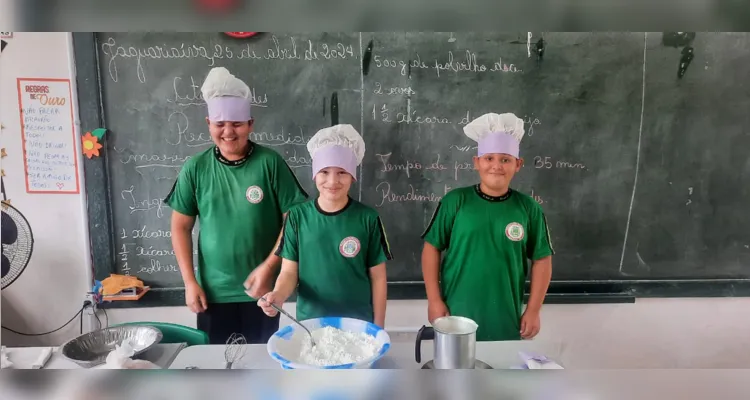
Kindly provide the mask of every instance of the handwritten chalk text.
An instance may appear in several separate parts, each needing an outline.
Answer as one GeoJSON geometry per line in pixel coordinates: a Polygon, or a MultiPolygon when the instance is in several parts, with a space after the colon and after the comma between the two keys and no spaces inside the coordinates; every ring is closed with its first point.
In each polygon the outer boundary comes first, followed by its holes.
{"type": "Polygon", "coordinates": [[[586,169],[585,165],[579,162],[572,162],[561,160],[554,160],[550,157],[535,156],[533,160],[534,167],[538,169],[554,169],[552,168],[561,169],[586,169]]]}
{"type": "Polygon", "coordinates": [[[145,273],[150,275],[156,273],[170,273],[179,272],[179,266],[172,264],[163,264],[157,260],[151,259],[148,265],[144,266],[142,264],[137,272],[138,274],[145,273]]]}
{"type": "MultiPolygon", "coordinates": [[[[136,239],[148,239],[167,238],[171,238],[171,231],[159,230],[148,230],[146,225],[144,225],[139,229],[132,229],[130,237],[136,239]]],[[[128,238],[125,228],[121,229],[121,234],[120,239],[124,239],[128,238]]]]}
{"type": "Polygon", "coordinates": [[[169,134],[176,136],[170,139],[169,135],[163,139],[168,143],[175,146],[182,144],[191,147],[207,146],[213,144],[213,142],[209,134],[202,132],[197,133],[188,132],[189,125],[189,121],[187,117],[184,113],[178,111],[170,114],[168,118],[169,134]]]}
{"type": "MultiPolygon", "coordinates": [[[[442,116],[430,115],[426,115],[419,112],[411,107],[411,101],[407,98],[407,107],[406,112],[399,111],[395,115],[394,119],[396,123],[401,124],[452,124],[451,120],[442,116]]],[[[381,122],[392,122],[391,113],[387,105],[383,104],[379,109],[377,105],[373,105],[372,114],[374,120],[380,119],[381,122]]]]}
{"type": "Polygon", "coordinates": [[[121,272],[125,275],[128,276],[130,275],[129,258],[129,252],[127,248],[126,244],[123,244],[120,251],[119,250],[118,254],[120,257],[120,262],[121,260],[122,264],[120,268],[121,272]]]}
{"type": "Polygon", "coordinates": [[[412,60],[406,61],[375,55],[373,57],[373,61],[376,68],[388,68],[397,69],[402,76],[410,76],[412,69],[433,69],[437,77],[441,76],[441,72],[452,72],[457,74],[461,72],[482,73],[488,72],[505,73],[513,73],[522,72],[522,70],[517,68],[514,64],[508,64],[501,58],[488,64],[482,62],[478,62],[476,53],[469,50],[465,50],[461,59],[457,59],[454,55],[453,51],[448,51],[445,59],[436,59],[424,62],[418,52],[412,60]]]}
{"type": "Polygon", "coordinates": [[[265,50],[256,49],[256,45],[246,44],[242,47],[217,44],[208,47],[196,44],[180,43],[171,46],[166,44],[146,47],[138,47],[118,44],[114,38],[110,37],[101,45],[103,54],[108,56],[107,69],[111,79],[117,83],[119,79],[118,60],[134,60],[136,64],[136,76],[141,83],[146,83],[147,77],[144,68],[144,60],[173,59],[201,59],[206,61],[208,67],[214,67],[219,60],[235,59],[262,60],[332,60],[352,58],[358,58],[358,53],[354,53],[354,45],[339,42],[335,43],[319,43],[308,40],[306,45],[298,43],[298,39],[292,36],[280,40],[277,36],[273,35],[265,50]]]}
{"type": "Polygon", "coordinates": [[[173,249],[156,249],[152,246],[146,247],[141,246],[137,246],[135,250],[137,256],[151,256],[149,257],[158,256],[174,256],[175,254],[173,249]]]}
{"type": "MultiPolygon", "coordinates": [[[[190,76],[190,84],[183,84],[183,80],[180,76],[173,79],[173,84],[174,98],[170,99],[166,101],[172,103],[182,106],[201,106],[205,104],[199,85],[195,81],[194,77],[190,76]]],[[[254,87],[250,87],[250,91],[248,99],[253,107],[268,107],[268,96],[264,93],[258,93],[254,87]]]]}
{"type": "MultiPolygon", "coordinates": [[[[136,164],[135,168],[156,167],[166,167],[170,168],[179,167],[192,157],[190,156],[171,155],[161,154],[128,154],[128,155],[119,159],[122,164],[136,164]]],[[[114,147],[115,152],[122,154],[125,150],[120,150],[114,147]]]]}
{"type": "Polygon", "coordinates": [[[536,194],[534,189],[532,189],[530,196],[541,205],[545,203],[545,202],[537,193],[536,194]]]}
{"type": "Polygon", "coordinates": [[[375,94],[388,96],[405,95],[409,96],[412,95],[416,95],[416,91],[411,88],[411,86],[403,87],[390,87],[384,88],[380,82],[375,82],[374,87],[373,93],[375,94]]]}
{"type": "Polygon", "coordinates": [[[300,133],[295,134],[285,131],[283,126],[280,133],[277,133],[265,131],[251,132],[252,141],[270,146],[294,145],[299,146],[306,146],[307,140],[304,135],[302,128],[298,128],[300,133]]]}
{"type": "Polygon", "coordinates": [[[148,212],[155,209],[157,218],[162,218],[164,214],[164,209],[168,208],[163,202],[163,198],[156,198],[152,199],[148,196],[144,199],[140,198],[136,198],[135,192],[135,188],[132,184],[129,189],[123,190],[121,192],[121,198],[126,201],[127,206],[131,214],[138,212],[148,212]]]}
{"type": "Polygon", "coordinates": [[[428,164],[424,164],[416,161],[408,160],[398,163],[393,163],[389,162],[393,152],[382,154],[376,154],[376,155],[381,163],[381,172],[404,171],[407,177],[411,177],[411,170],[434,170],[438,171],[447,170],[448,168],[440,162],[440,155],[436,154],[436,161],[428,164]]]}
{"type": "Polygon", "coordinates": [[[453,145],[450,145],[449,148],[450,149],[454,149],[462,152],[466,152],[479,149],[478,148],[477,146],[466,145],[464,146],[453,145]]]}
{"type": "Polygon", "coordinates": [[[284,158],[290,168],[298,168],[312,165],[312,160],[307,153],[303,153],[303,155],[298,155],[297,150],[296,149],[289,151],[290,150],[285,151],[285,156],[284,158]]]}
{"type": "MultiPolygon", "coordinates": [[[[410,183],[409,190],[405,193],[398,193],[391,190],[391,184],[385,181],[378,184],[375,189],[381,196],[381,201],[375,206],[381,207],[386,203],[415,202],[439,202],[444,194],[440,195],[432,192],[421,192],[417,190],[410,183]]],[[[449,187],[446,186],[446,194],[449,187]]]]}

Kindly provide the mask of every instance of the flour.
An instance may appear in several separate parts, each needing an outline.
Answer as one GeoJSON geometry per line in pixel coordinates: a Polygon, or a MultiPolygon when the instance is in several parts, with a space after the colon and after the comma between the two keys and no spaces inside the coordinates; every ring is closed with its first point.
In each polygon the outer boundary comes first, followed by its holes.
{"type": "Polygon", "coordinates": [[[355,333],[331,327],[325,327],[311,331],[316,344],[313,349],[309,337],[303,342],[299,358],[299,362],[309,365],[322,366],[340,365],[359,362],[372,357],[376,355],[381,348],[375,341],[375,337],[364,333],[355,333]]]}

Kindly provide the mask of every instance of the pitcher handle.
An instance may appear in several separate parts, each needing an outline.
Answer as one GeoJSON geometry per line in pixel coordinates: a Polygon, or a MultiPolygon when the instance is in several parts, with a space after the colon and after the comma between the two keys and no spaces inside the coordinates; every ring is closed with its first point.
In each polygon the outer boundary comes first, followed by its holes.
{"type": "Polygon", "coordinates": [[[421,344],[422,340],[434,340],[434,330],[432,327],[428,327],[423,325],[419,330],[416,338],[415,347],[415,359],[417,363],[421,363],[421,344]]]}

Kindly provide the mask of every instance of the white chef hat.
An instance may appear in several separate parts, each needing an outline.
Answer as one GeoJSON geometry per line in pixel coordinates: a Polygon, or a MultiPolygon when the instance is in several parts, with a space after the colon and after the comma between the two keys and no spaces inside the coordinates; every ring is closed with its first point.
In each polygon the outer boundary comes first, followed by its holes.
{"type": "Polygon", "coordinates": [[[356,181],[356,167],[361,164],[364,157],[365,151],[365,143],[361,136],[352,125],[346,124],[340,124],[319,130],[308,142],[307,148],[312,158],[312,172],[313,180],[319,171],[327,167],[338,167],[343,169],[349,173],[356,181]]]}
{"type": "Polygon", "coordinates": [[[496,113],[488,113],[477,118],[464,127],[464,133],[470,138],[478,143],[478,157],[484,154],[493,153],[509,154],[517,158],[519,157],[520,142],[524,135],[524,121],[512,113],[494,114],[496,113]]]}
{"type": "Polygon", "coordinates": [[[250,104],[250,89],[244,82],[233,75],[224,67],[215,67],[210,70],[201,88],[202,95],[207,105],[209,121],[247,121],[251,119],[250,104]]]}

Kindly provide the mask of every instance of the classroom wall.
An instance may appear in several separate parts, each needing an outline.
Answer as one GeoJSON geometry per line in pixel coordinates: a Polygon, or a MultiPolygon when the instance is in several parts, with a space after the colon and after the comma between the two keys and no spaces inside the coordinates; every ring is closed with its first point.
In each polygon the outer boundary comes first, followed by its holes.
{"type": "MultiPolygon", "coordinates": [[[[74,100],[76,91],[72,62],[71,46],[68,33],[21,33],[15,32],[0,56],[0,121],[4,127],[0,133],[0,143],[8,155],[2,158],[6,193],[11,202],[28,220],[34,237],[33,252],[28,265],[20,277],[0,294],[2,298],[0,318],[3,326],[25,333],[42,333],[58,328],[75,315],[82,305],[90,269],[88,254],[83,194],[28,194],[26,190],[17,85],[16,78],[60,78],[71,79],[74,100]]],[[[3,329],[1,339],[3,345],[57,344],[80,332],[80,324],[77,318],[72,324],[54,334],[37,337],[23,337],[3,329]]],[[[82,160],[79,140],[74,140],[75,153],[79,158],[79,178],[83,189],[82,160]]],[[[74,120],[78,119],[74,101],[74,120]]]]}
{"type": "MultiPolygon", "coordinates": [[[[681,298],[677,299],[640,299],[634,304],[546,305],[542,312],[542,331],[536,340],[552,343],[561,362],[574,368],[750,368],[750,298],[681,298]]],[[[18,330],[37,332],[57,328],[79,309],[87,286],[88,253],[83,195],[31,195],[25,194],[15,78],[19,76],[54,77],[70,77],[68,35],[64,33],[29,34],[17,33],[0,58],[0,117],[5,127],[0,138],[9,155],[1,160],[6,173],[6,188],[13,204],[18,206],[29,220],[36,236],[34,254],[26,271],[8,290],[2,291],[2,324],[18,330]],[[64,212],[56,212],[53,207],[63,208],[64,212]]],[[[413,340],[414,332],[426,322],[426,300],[389,301],[386,324],[395,340],[413,340]]],[[[110,324],[133,321],[163,321],[195,326],[195,317],[185,307],[108,310],[110,324]]],[[[77,323],[53,335],[35,338],[25,338],[3,331],[0,341],[7,346],[26,345],[59,344],[77,334],[79,328],[77,323]]],[[[294,314],[294,303],[284,307],[294,314]]]]}

